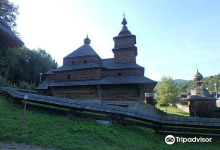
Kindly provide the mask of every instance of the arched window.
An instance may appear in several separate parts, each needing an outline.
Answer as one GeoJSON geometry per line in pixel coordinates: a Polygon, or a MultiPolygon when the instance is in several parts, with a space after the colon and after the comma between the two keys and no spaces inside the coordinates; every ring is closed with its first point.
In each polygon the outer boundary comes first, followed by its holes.
{"type": "Polygon", "coordinates": [[[86,64],[86,60],[84,60],[84,64],[86,64]]]}
{"type": "Polygon", "coordinates": [[[74,65],[74,61],[72,61],[72,65],[74,65]]]}

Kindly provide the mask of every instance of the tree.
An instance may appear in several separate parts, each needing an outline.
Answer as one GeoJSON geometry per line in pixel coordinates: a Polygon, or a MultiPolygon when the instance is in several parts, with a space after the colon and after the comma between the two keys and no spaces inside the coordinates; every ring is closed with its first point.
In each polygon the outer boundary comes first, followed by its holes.
{"type": "Polygon", "coordinates": [[[17,29],[15,28],[17,24],[16,23],[16,16],[19,15],[18,8],[19,10],[19,7],[13,3],[12,3],[7,0],[0,0],[0,17],[6,21],[9,26],[10,26],[13,31],[14,31],[17,29]]]}
{"type": "Polygon", "coordinates": [[[176,104],[178,100],[177,95],[178,95],[178,91],[177,87],[175,83],[171,77],[162,76],[161,81],[162,82],[158,84],[155,90],[156,93],[156,97],[154,98],[158,101],[159,107],[160,105],[164,105],[166,106],[166,110],[167,112],[167,107],[170,103],[172,104],[176,104]]]}
{"type": "MultiPolygon", "coordinates": [[[[0,74],[6,81],[10,81],[11,84],[18,86],[22,83],[23,88],[27,88],[26,83],[31,84],[34,84],[36,87],[39,83],[39,81],[40,73],[45,74],[51,67],[53,60],[50,54],[46,52],[47,51],[41,49],[35,50],[31,50],[23,46],[24,47],[17,47],[19,48],[14,47],[12,48],[10,47],[4,50],[0,48],[0,74]]],[[[42,82],[45,78],[44,75],[43,77],[42,75],[42,82]]],[[[31,85],[29,89],[34,87],[31,85]]]]}

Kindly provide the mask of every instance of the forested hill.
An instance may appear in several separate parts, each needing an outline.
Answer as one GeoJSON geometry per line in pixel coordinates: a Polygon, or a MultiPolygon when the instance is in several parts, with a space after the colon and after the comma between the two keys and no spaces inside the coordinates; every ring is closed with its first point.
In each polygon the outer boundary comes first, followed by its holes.
{"type": "Polygon", "coordinates": [[[178,84],[183,83],[185,83],[189,81],[190,80],[177,79],[175,79],[174,82],[178,84]]]}
{"type": "MultiPolygon", "coordinates": [[[[217,91],[220,91],[220,74],[217,75],[206,77],[202,80],[203,82],[202,86],[205,88],[208,88],[209,91],[215,91],[214,84],[215,82],[217,85],[217,91]]],[[[190,92],[190,90],[196,87],[196,85],[193,80],[190,80],[190,81],[183,83],[181,83],[177,84],[179,93],[190,92]]]]}

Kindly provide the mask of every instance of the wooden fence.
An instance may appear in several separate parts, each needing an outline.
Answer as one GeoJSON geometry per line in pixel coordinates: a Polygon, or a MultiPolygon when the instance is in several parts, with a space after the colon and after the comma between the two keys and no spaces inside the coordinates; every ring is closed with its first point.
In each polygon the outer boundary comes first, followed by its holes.
{"type": "Polygon", "coordinates": [[[70,99],[39,95],[32,92],[27,91],[23,91],[18,89],[7,87],[0,87],[0,92],[6,93],[10,96],[17,101],[23,101],[24,95],[28,95],[28,101],[33,103],[27,107],[33,107],[46,110],[53,111],[60,113],[68,114],[72,114],[79,117],[85,117],[92,118],[100,120],[114,120],[119,123],[125,125],[135,125],[148,128],[154,129],[156,134],[163,134],[168,135],[168,134],[184,136],[200,136],[205,137],[220,138],[220,118],[208,118],[186,117],[182,117],[166,116],[155,114],[145,111],[139,111],[123,107],[107,105],[99,103],[80,101],[82,100],[74,100],[70,99]],[[44,104],[40,106],[34,104],[35,103],[44,104]],[[56,106],[52,108],[47,106],[56,106]],[[64,107],[66,109],[60,109],[64,107]]]}

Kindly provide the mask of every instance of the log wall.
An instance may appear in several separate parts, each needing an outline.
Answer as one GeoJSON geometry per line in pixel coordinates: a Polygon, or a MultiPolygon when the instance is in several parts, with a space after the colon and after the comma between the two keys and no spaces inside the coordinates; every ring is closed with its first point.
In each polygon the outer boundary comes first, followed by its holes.
{"type": "Polygon", "coordinates": [[[68,58],[64,58],[63,61],[63,65],[66,66],[73,65],[73,60],[74,62],[74,64],[84,64],[84,60],[86,60],[86,63],[98,63],[102,60],[98,57],[96,56],[82,56],[84,57],[80,57],[68,58]]]}
{"type": "Polygon", "coordinates": [[[127,49],[118,49],[113,51],[114,53],[114,62],[117,63],[136,63],[136,61],[137,49],[135,48],[131,48],[127,49]]]}
{"type": "Polygon", "coordinates": [[[84,100],[97,100],[99,99],[97,90],[97,86],[95,85],[93,86],[82,86],[66,87],[54,87],[52,88],[53,92],[53,96],[58,97],[73,99],[84,100]]]}
{"type": "Polygon", "coordinates": [[[101,75],[103,77],[110,76],[114,76],[114,77],[118,76],[118,75],[120,72],[121,76],[125,76],[140,75],[144,75],[144,69],[142,68],[138,68],[140,69],[116,69],[112,70],[104,69],[102,70],[101,75]]]}
{"type": "Polygon", "coordinates": [[[95,68],[93,69],[88,69],[78,70],[74,70],[62,72],[56,72],[54,75],[53,80],[56,81],[66,81],[71,80],[69,81],[77,80],[75,81],[80,80],[99,80],[101,77],[101,69],[99,68],[95,68]],[[70,75],[70,79],[67,78],[68,75],[70,75]]]}

